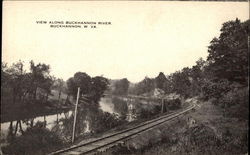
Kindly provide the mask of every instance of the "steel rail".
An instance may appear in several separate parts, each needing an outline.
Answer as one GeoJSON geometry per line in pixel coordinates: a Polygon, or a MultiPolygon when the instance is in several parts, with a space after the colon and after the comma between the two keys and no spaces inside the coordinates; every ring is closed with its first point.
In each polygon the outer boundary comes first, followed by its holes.
{"type": "Polygon", "coordinates": [[[99,142],[106,139],[127,133],[130,131],[132,131],[144,126],[149,125],[151,126],[147,127],[135,132],[112,141],[105,144],[89,150],[84,152],[79,152],[79,154],[86,154],[94,151],[112,144],[116,143],[120,141],[128,138],[145,131],[166,122],[175,118],[193,109],[196,105],[191,105],[184,110],[182,110],[165,115],[145,122],[141,124],[136,126],[119,132],[103,137],[78,145],[75,145],[65,149],[50,153],[50,155],[55,155],[64,153],[67,154],[67,152],[74,151],[72,150],[78,149],[82,147],[86,147],[88,145],[95,144],[93,143],[99,142]],[[154,122],[159,121],[161,122],[156,123],[154,122]],[[160,121],[161,120],[163,121],[160,121]]]}

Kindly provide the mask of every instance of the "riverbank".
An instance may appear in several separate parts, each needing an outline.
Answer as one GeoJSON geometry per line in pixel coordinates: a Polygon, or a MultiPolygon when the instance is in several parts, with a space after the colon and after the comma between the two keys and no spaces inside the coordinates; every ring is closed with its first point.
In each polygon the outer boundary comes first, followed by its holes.
{"type": "Polygon", "coordinates": [[[248,151],[248,121],[239,120],[235,118],[223,117],[222,109],[214,105],[209,102],[204,103],[200,104],[200,108],[198,108],[195,112],[189,113],[157,128],[156,129],[147,131],[140,135],[132,139],[130,139],[119,145],[111,148],[103,152],[98,153],[98,155],[115,155],[119,154],[142,155],[147,155],[156,154],[160,155],[171,154],[175,155],[184,154],[226,154],[224,155],[233,154],[238,155],[242,154],[246,154],[248,151]]]}
{"type": "MultiPolygon", "coordinates": [[[[26,120],[21,122],[13,122],[13,124],[8,124],[9,128],[5,131],[12,131],[7,133],[13,133],[14,136],[7,134],[7,140],[3,139],[3,142],[9,143],[10,145],[3,148],[4,152],[12,154],[16,152],[26,152],[23,154],[37,154],[37,151],[43,152],[40,154],[45,154],[49,152],[64,148],[71,145],[71,141],[73,120],[72,113],[70,114],[63,114],[62,113],[63,117],[56,117],[52,120],[49,118],[39,118],[33,121],[29,120],[28,123],[26,120]],[[60,145],[54,144],[54,142],[61,142],[60,145]],[[23,132],[16,136],[18,134],[19,130],[23,132]],[[40,139],[44,139],[44,141],[40,141],[40,139]],[[45,146],[47,147],[40,147],[45,146]],[[14,152],[10,151],[13,150],[14,152]]],[[[120,118],[118,115],[105,112],[100,109],[97,111],[91,111],[85,108],[81,109],[80,107],[78,110],[78,123],[76,123],[77,127],[76,133],[75,144],[94,138],[102,136],[122,130],[127,128],[132,127],[140,123],[145,121],[162,115],[160,112],[161,110],[157,108],[160,105],[152,104],[147,103],[147,109],[139,110],[145,114],[137,117],[137,120],[130,122],[126,121],[124,117],[120,118]],[[156,113],[152,113],[152,109],[151,105],[155,107],[156,113]]],[[[187,106],[187,104],[182,104],[183,107],[187,106]]],[[[120,103],[127,106],[127,103],[120,103]]],[[[38,108],[37,106],[32,108],[38,108]]],[[[112,104],[117,104],[118,102],[112,104]]],[[[47,106],[48,108],[51,106],[47,106]]]]}
{"type": "MultiPolygon", "coordinates": [[[[140,117],[136,120],[129,122],[124,122],[121,124],[112,128],[113,129],[105,129],[101,131],[103,132],[97,133],[92,133],[88,135],[84,135],[76,137],[75,141],[73,145],[80,145],[83,143],[84,143],[98,139],[102,137],[106,137],[108,136],[116,133],[130,128],[134,128],[134,127],[143,123],[159,117],[165,115],[175,112],[178,110],[184,109],[191,104],[188,103],[186,102],[182,104],[182,106],[178,109],[173,110],[169,110],[166,112],[162,113],[160,112],[153,115],[149,115],[148,117],[140,117]]],[[[61,148],[67,148],[65,146],[61,148]]],[[[67,146],[70,147],[70,144],[67,146]]],[[[55,151],[57,150],[52,150],[55,151]]]]}
{"type": "Polygon", "coordinates": [[[52,100],[45,103],[40,101],[36,101],[31,103],[23,104],[8,105],[8,106],[4,104],[2,105],[1,106],[1,123],[13,121],[20,120],[37,117],[39,116],[50,115],[59,113],[66,112],[73,108],[73,106],[71,105],[65,105],[63,106],[56,101],[54,101],[52,100]],[[60,105],[62,106],[58,106],[59,105],[60,105]]]}

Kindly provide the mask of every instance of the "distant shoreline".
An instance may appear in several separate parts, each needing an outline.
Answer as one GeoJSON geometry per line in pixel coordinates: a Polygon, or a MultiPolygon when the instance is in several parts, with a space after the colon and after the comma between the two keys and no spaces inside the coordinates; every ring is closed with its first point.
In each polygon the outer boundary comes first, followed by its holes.
{"type": "Polygon", "coordinates": [[[33,107],[30,107],[32,108],[28,110],[18,109],[12,109],[11,112],[7,113],[3,113],[3,111],[1,111],[1,123],[5,123],[8,122],[21,120],[25,119],[29,119],[41,116],[47,115],[51,115],[59,113],[66,112],[72,109],[73,107],[71,106],[67,106],[69,107],[52,108],[48,108],[44,107],[43,109],[39,109],[39,112],[36,111],[37,108],[33,107]]]}

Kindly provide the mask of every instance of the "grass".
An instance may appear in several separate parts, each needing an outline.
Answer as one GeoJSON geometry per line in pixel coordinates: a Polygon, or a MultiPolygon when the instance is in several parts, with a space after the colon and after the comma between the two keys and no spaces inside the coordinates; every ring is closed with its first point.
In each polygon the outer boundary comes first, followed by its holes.
{"type": "Polygon", "coordinates": [[[109,149],[105,152],[97,154],[106,155],[111,155],[109,154],[117,155],[121,154],[142,155],[150,155],[154,154],[159,155],[174,154],[172,155],[186,154],[190,155],[209,154],[222,154],[226,155],[235,154],[235,155],[246,154],[248,151],[248,120],[240,120],[236,118],[228,117],[223,117],[223,110],[219,107],[214,105],[210,102],[203,102],[205,103],[200,103],[200,107],[195,110],[197,111],[191,112],[168,123],[164,124],[160,126],[155,129],[147,131],[140,135],[132,139],[127,140],[124,144],[119,145],[109,149]]]}

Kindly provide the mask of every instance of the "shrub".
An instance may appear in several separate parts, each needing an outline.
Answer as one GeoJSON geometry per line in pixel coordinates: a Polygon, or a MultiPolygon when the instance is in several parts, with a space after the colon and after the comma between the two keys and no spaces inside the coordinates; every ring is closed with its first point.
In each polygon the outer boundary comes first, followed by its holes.
{"type": "Polygon", "coordinates": [[[43,123],[39,122],[37,122],[35,126],[31,128],[29,128],[20,136],[15,138],[11,143],[11,144],[3,148],[3,152],[7,154],[17,155],[27,155],[40,154],[44,154],[52,149],[54,149],[62,145],[62,142],[58,135],[57,135],[53,132],[52,132],[47,129],[43,127],[43,123]]]}
{"type": "Polygon", "coordinates": [[[202,87],[202,92],[204,99],[208,100],[209,99],[214,98],[219,99],[224,93],[228,92],[231,88],[230,89],[230,84],[228,80],[224,79],[222,79],[216,82],[211,81],[209,80],[205,81],[202,87]]]}
{"type": "Polygon", "coordinates": [[[96,117],[93,121],[92,119],[91,126],[92,124],[91,128],[94,133],[99,133],[118,126],[126,122],[125,120],[120,119],[118,115],[116,114],[111,114],[107,112],[98,111],[100,112],[96,113],[96,117]]]}
{"type": "Polygon", "coordinates": [[[160,110],[161,112],[161,106],[155,105],[153,107],[149,108],[150,107],[147,108],[143,107],[145,108],[141,108],[140,113],[140,117],[143,118],[151,118],[151,117],[156,115],[159,114],[160,110]]]}
{"type": "Polygon", "coordinates": [[[121,113],[121,115],[123,115],[127,114],[128,110],[127,102],[116,97],[115,97],[113,98],[112,99],[112,103],[114,103],[114,107],[115,111],[118,111],[116,112],[121,113]]]}
{"type": "Polygon", "coordinates": [[[233,89],[232,90],[225,94],[219,99],[219,103],[223,106],[228,114],[227,116],[235,117],[243,119],[248,119],[249,109],[249,98],[248,89],[247,87],[241,88],[237,88],[237,87],[233,89]]]}

